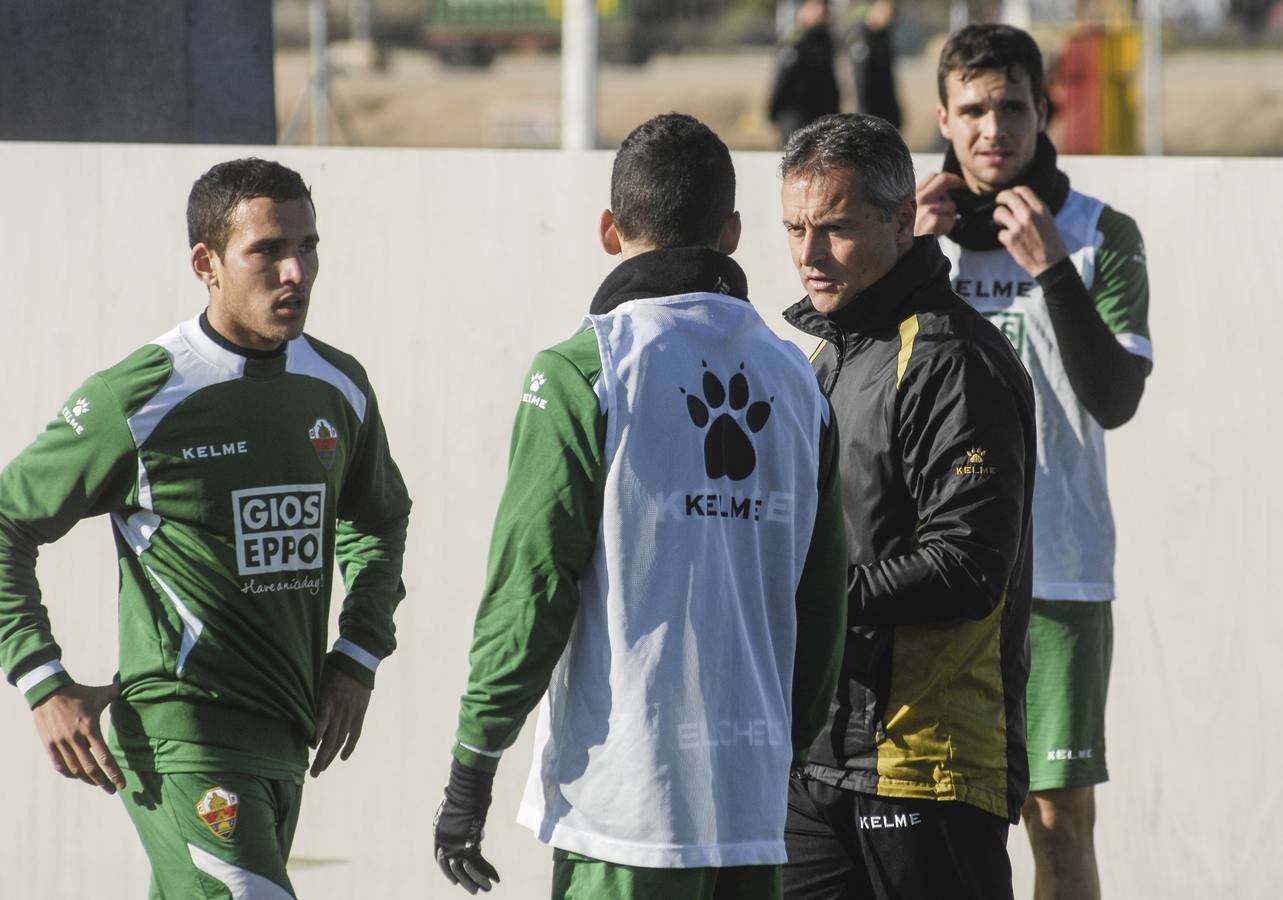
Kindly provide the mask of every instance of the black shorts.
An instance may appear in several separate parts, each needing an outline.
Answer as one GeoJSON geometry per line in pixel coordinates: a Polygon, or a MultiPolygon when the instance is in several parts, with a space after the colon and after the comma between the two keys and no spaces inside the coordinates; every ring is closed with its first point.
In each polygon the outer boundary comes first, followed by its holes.
{"type": "Polygon", "coordinates": [[[1013,898],[1011,867],[1006,847],[1010,826],[1007,820],[964,803],[884,798],[840,789],[795,775],[790,781],[786,841],[788,857],[783,880],[785,900],[996,900],[1013,898]]]}

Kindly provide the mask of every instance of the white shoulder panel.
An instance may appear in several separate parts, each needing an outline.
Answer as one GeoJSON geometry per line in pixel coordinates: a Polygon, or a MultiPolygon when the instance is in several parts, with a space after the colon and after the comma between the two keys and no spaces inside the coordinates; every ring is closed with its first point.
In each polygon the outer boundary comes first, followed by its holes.
{"type": "Polygon", "coordinates": [[[243,371],[245,359],[219,346],[201,330],[197,317],[183,323],[152,342],[167,353],[173,363],[173,370],[166,384],[140,409],[127,421],[136,447],[141,447],[168,413],[186,398],[205,387],[239,378],[243,371]]]}
{"type": "Polygon", "coordinates": [[[363,422],[366,414],[367,397],[347,375],[323,358],[315,349],[304,335],[288,343],[286,371],[292,374],[309,376],[328,383],[342,394],[356,413],[358,418],[363,422]]]}
{"type": "Polygon", "coordinates": [[[1098,199],[1072,190],[1065,204],[1055,218],[1056,223],[1063,235],[1072,246],[1069,247],[1071,254],[1079,246],[1099,247],[1099,238],[1096,231],[1098,221],[1105,204],[1098,199]]]}

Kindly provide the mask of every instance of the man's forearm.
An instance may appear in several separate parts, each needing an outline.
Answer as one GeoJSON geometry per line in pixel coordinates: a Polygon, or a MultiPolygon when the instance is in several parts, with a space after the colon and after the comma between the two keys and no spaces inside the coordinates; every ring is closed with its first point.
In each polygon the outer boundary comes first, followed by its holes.
{"type": "Polygon", "coordinates": [[[22,534],[21,528],[0,515],[0,664],[10,681],[22,690],[29,705],[34,706],[72,679],[62,669],[60,661],[61,651],[52,635],[48,614],[40,599],[40,590],[35,573],[37,544],[22,534]]]}
{"type": "Polygon", "coordinates": [[[470,765],[486,768],[497,764],[498,755],[514,741],[525,720],[546,691],[553,672],[564,651],[578,613],[579,593],[576,580],[551,576],[546,592],[519,594],[509,588],[488,592],[479,609],[470,656],[471,670],[468,686],[461,703],[455,757],[470,765]]]}
{"type": "Polygon", "coordinates": [[[1148,361],[1127,351],[1118,341],[1093,306],[1090,295],[1071,260],[1065,259],[1036,278],[1043,289],[1048,310],[1067,376],[1078,399],[1103,428],[1113,428],[1126,423],[1134,414],[1140,402],[1148,369],[1148,361]]]}
{"type": "Polygon", "coordinates": [[[336,529],[336,554],[345,579],[347,592],[339,619],[340,636],[359,645],[361,649],[379,659],[387,657],[396,647],[393,614],[406,592],[401,576],[406,536],[407,516],[381,527],[377,533],[363,532],[341,519],[336,529]]]}
{"type": "Polygon", "coordinates": [[[997,550],[980,548],[979,552],[986,558],[983,564],[968,558],[956,547],[932,543],[900,556],[851,567],[848,586],[850,624],[871,625],[910,625],[984,618],[1000,604],[1010,570],[997,550]]]}

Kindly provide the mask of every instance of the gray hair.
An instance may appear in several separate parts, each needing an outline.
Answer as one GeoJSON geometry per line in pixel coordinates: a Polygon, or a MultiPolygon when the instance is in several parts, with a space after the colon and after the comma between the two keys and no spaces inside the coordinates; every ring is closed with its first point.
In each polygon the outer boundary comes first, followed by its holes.
{"type": "Polygon", "coordinates": [[[876,116],[854,113],[826,115],[794,132],[787,142],[780,168],[781,174],[785,179],[798,177],[809,178],[824,176],[835,171],[853,168],[861,174],[864,199],[879,210],[886,222],[903,202],[915,194],[915,175],[909,150],[897,130],[888,122],[876,116]]]}

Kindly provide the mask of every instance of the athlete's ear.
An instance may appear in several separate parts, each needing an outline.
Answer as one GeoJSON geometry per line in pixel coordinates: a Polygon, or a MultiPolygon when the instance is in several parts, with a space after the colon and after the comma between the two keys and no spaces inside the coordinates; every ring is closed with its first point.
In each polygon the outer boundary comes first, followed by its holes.
{"type": "Polygon", "coordinates": [[[622,248],[613,213],[611,209],[605,209],[601,213],[599,225],[599,234],[602,247],[609,255],[618,255],[622,252],[622,248]]]}
{"type": "Polygon", "coordinates": [[[725,254],[729,255],[733,253],[737,247],[741,236],[742,225],[739,212],[735,211],[728,216],[722,225],[716,249],[725,254]]]}
{"type": "Polygon", "coordinates": [[[217,254],[203,242],[199,242],[191,248],[191,257],[190,261],[192,269],[197,278],[208,287],[216,287],[218,279],[215,264],[217,254]]]}
{"type": "Polygon", "coordinates": [[[916,197],[910,195],[903,200],[892,215],[892,219],[896,230],[896,241],[898,246],[904,247],[912,245],[914,238],[914,230],[917,207],[916,197]]]}
{"type": "Polygon", "coordinates": [[[1048,101],[1045,95],[1039,102],[1037,107],[1038,119],[1038,132],[1044,132],[1048,123],[1048,101]]]}
{"type": "Polygon", "coordinates": [[[941,136],[947,141],[951,142],[952,138],[948,125],[948,111],[943,105],[938,104],[936,108],[937,123],[941,136]]]}

